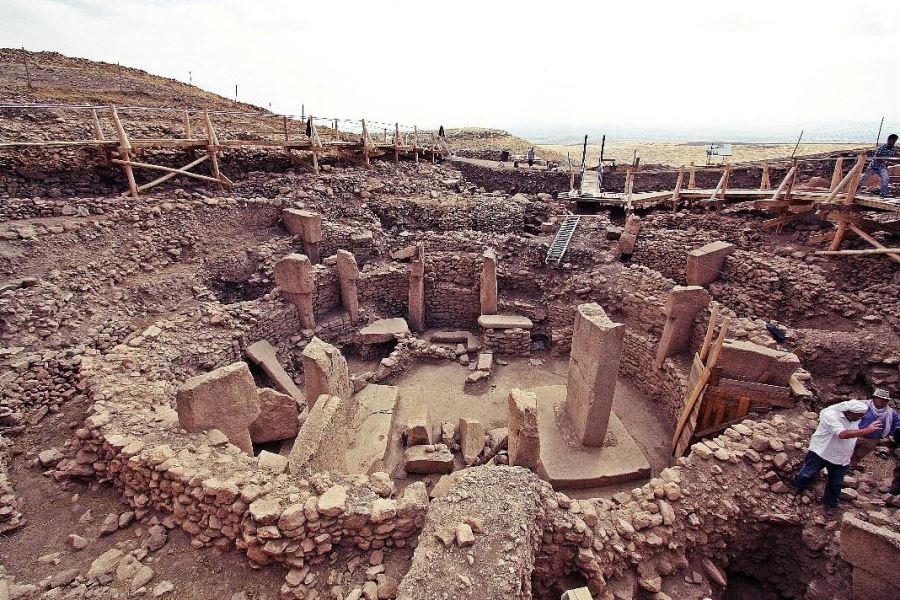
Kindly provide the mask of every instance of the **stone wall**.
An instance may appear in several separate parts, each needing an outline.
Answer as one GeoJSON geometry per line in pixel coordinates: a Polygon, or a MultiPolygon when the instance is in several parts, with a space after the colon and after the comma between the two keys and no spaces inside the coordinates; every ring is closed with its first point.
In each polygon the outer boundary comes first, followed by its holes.
{"type": "Polygon", "coordinates": [[[485,349],[489,350],[498,355],[508,356],[525,357],[530,356],[531,335],[529,330],[517,328],[511,329],[486,329],[483,331],[484,345],[485,349]]]}

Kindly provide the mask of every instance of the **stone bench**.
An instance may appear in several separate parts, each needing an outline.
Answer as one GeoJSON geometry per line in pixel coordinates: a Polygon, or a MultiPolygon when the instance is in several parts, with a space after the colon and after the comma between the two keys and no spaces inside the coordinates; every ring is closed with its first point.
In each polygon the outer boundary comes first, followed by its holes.
{"type": "Polygon", "coordinates": [[[512,329],[522,329],[529,330],[533,328],[533,323],[528,317],[517,315],[501,315],[481,315],[478,320],[479,325],[484,329],[493,329],[497,330],[512,329]]]}

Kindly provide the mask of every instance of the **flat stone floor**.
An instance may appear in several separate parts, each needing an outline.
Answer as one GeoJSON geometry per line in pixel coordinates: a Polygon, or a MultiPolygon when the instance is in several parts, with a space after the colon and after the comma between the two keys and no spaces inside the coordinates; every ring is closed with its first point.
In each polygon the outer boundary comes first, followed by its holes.
{"type": "Polygon", "coordinates": [[[614,412],[610,416],[607,441],[602,447],[586,447],[577,442],[569,420],[565,417],[566,386],[554,385],[531,388],[537,398],[541,464],[541,477],[550,482],[556,490],[587,489],[642,480],[650,478],[651,467],[642,451],[614,412]]]}
{"type": "MultiPolygon", "coordinates": [[[[464,381],[470,371],[461,365],[447,361],[419,362],[409,370],[385,382],[398,388],[399,394],[386,453],[386,471],[391,472],[402,463],[403,456],[400,433],[407,420],[423,407],[427,407],[432,428],[437,429],[443,421],[457,422],[462,417],[480,420],[486,429],[506,426],[507,396],[512,387],[527,388],[565,384],[569,357],[551,358],[548,352],[534,352],[531,358],[540,360],[541,364],[531,366],[527,358],[506,358],[508,365],[495,364],[492,376],[487,385],[472,394],[464,391],[464,381]]],[[[627,381],[619,380],[613,402],[613,410],[649,463],[653,476],[671,464],[670,446],[672,426],[662,410],[627,381]]],[[[610,497],[616,492],[633,488],[642,481],[624,483],[567,491],[572,497],[610,497]]],[[[356,371],[371,368],[370,364],[351,359],[351,370],[356,371]]],[[[421,480],[410,477],[407,482],[421,480]]],[[[403,487],[403,482],[398,482],[398,487],[403,487]]]]}

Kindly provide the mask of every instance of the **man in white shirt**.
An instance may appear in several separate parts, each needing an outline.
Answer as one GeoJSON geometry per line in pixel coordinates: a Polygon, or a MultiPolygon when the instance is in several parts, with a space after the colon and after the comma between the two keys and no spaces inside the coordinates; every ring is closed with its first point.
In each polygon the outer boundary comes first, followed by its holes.
{"type": "Polygon", "coordinates": [[[857,438],[870,434],[883,428],[882,421],[876,421],[863,429],[859,429],[858,423],[869,407],[863,402],[856,399],[835,404],[826,408],[821,411],[818,425],[810,440],[809,449],[802,466],[794,478],[793,485],[798,494],[805,490],[823,468],[827,469],[828,476],[822,500],[826,507],[833,509],[837,507],[844,476],[850,464],[857,438]]]}

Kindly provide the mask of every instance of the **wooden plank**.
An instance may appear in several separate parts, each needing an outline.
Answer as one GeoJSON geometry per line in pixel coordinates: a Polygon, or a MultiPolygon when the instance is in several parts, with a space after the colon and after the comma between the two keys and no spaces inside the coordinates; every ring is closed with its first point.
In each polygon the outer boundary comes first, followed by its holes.
{"type": "Polygon", "coordinates": [[[843,163],[843,157],[838,157],[835,163],[832,179],[830,184],[829,191],[834,191],[838,186],[843,178],[843,171],[842,167],[843,163]]]}
{"type": "Polygon", "coordinates": [[[869,255],[892,254],[896,254],[900,255],[900,248],[871,248],[873,249],[850,250],[826,251],[816,251],[814,255],[841,256],[854,256],[869,255]]]}
{"type": "Polygon", "coordinates": [[[791,391],[789,387],[725,378],[721,378],[718,384],[719,388],[733,393],[755,397],[765,397],[787,399],[791,397],[791,391]]]}
{"type": "Polygon", "coordinates": [[[672,442],[673,451],[679,446],[679,441],[686,425],[689,420],[696,418],[695,410],[698,401],[711,375],[711,371],[715,366],[721,351],[730,322],[730,317],[726,317],[721,327],[719,335],[709,354],[709,358],[700,379],[690,393],[686,401],[685,407],[676,426],[672,442]]]}
{"type": "Polygon", "coordinates": [[[701,349],[699,353],[699,360],[701,364],[706,360],[712,341],[719,312],[719,307],[718,303],[714,303],[712,306],[710,318],[707,329],[701,349]]]}
{"type": "Polygon", "coordinates": [[[741,419],[748,414],[751,401],[750,397],[742,396],[739,401],[736,418],[741,419]]]}
{"type": "Polygon", "coordinates": [[[780,226],[800,219],[803,215],[802,214],[788,213],[762,222],[762,227],[768,228],[780,226]]]}

